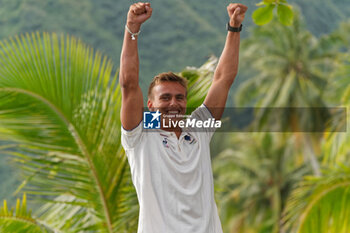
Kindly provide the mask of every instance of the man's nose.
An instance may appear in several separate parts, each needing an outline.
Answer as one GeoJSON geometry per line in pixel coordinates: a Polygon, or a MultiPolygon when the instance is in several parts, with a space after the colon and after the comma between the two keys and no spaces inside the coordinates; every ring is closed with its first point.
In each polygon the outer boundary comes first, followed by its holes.
{"type": "Polygon", "coordinates": [[[177,101],[175,97],[171,98],[170,102],[170,106],[177,106],[178,105],[177,101]]]}

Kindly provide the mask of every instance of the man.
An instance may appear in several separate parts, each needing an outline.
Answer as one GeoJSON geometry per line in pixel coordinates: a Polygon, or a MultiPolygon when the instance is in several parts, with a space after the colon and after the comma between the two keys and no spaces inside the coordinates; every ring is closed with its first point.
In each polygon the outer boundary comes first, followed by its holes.
{"type": "MultiPolygon", "coordinates": [[[[128,14],[121,57],[120,74],[120,85],[122,89],[122,107],[121,112],[122,134],[122,142],[131,168],[132,178],[138,196],[140,207],[138,233],[222,233],[222,229],[214,199],[213,180],[211,166],[209,145],[213,132],[209,131],[204,132],[186,131],[178,127],[158,129],[153,133],[148,133],[143,130],[143,97],[139,83],[139,64],[137,42],[141,25],[152,16],[152,9],[150,3],[140,3],[131,4],[128,14]]],[[[228,23],[228,32],[224,49],[215,72],[211,86],[203,104],[191,114],[194,118],[204,120],[213,117],[217,120],[221,118],[228,94],[238,70],[238,58],[241,24],[244,18],[247,7],[241,4],[228,4],[227,11],[230,19],[228,23]]],[[[163,114],[184,114],[186,110],[186,81],[180,77],[170,72],[157,75],[150,85],[147,106],[152,111],[158,110],[163,114]]]]}

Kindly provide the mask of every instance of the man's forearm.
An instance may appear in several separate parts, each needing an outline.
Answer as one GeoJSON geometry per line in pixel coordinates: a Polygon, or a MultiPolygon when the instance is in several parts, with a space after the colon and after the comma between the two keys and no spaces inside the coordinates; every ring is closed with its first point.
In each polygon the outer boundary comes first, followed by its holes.
{"type": "Polygon", "coordinates": [[[218,64],[214,75],[216,81],[220,80],[221,81],[227,82],[228,86],[232,84],[236,75],[238,71],[239,56],[240,34],[239,32],[228,32],[226,39],[225,45],[218,64]]]}
{"type": "MultiPolygon", "coordinates": [[[[137,86],[139,81],[139,65],[138,46],[137,41],[139,36],[135,36],[135,40],[133,40],[130,33],[125,29],[124,35],[124,39],[121,56],[120,61],[120,83],[122,87],[133,86],[137,86]]],[[[133,32],[138,32],[140,29],[140,25],[137,25],[127,24],[128,28],[133,32]]]]}

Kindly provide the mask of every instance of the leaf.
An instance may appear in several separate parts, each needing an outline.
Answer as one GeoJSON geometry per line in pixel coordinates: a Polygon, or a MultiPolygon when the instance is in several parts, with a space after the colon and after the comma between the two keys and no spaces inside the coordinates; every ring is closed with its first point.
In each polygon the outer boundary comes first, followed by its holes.
{"type": "Polygon", "coordinates": [[[307,232],[330,233],[345,233],[349,232],[350,226],[350,177],[349,168],[345,166],[327,170],[326,169],[324,177],[312,177],[308,179],[306,177],[292,193],[288,200],[285,210],[284,221],[284,228],[294,230],[290,232],[307,233],[307,232]]]}
{"type": "Polygon", "coordinates": [[[348,86],[344,92],[342,97],[341,100],[344,104],[350,104],[350,86],[348,86]]]}
{"type": "Polygon", "coordinates": [[[15,232],[38,233],[43,233],[54,232],[54,230],[49,228],[42,223],[37,219],[31,216],[31,212],[27,211],[26,198],[26,194],[23,194],[22,203],[21,205],[19,198],[17,202],[14,214],[12,210],[11,211],[8,209],[6,200],[4,200],[4,206],[0,208],[0,232],[15,232]]]}
{"type": "Polygon", "coordinates": [[[292,8],[290,5],[279,4],[277,7],[277,13],[279,21],[283,24],[287,26],[291,25],[293,21],[294,16],[292,8]]]}
{"type": "Polygon", "coordinates": [[[275,0],[263,0],[263,3],[266,4],[271,4],[277,1],[275,0]]]}
{"type": "Polygon", "coordinates": [[[272,145],[273,141],[272,143],[272,138],[271,134],[267,133],[266,133],[263,138],[262,141],[262,145],[265,151],[269,151],[269,148],[270,150],[272,145]]]}
{"type": "Polygon", "coordinates": [[[268,23],[272,20],[273,16],[273,10],[275,6],[276,5],[270,4],[265,7],[255,10],[252,16],[254,23],[258,25],[263,25],[268,23]]]}
{"type": "Polygon", "coordinates": [[[212,82],[212,79],[214,74],[215,68],[218,62],[218,58],[214,56],[211,56],[206,63],[204,63],[201,67],[197,68],[193,67],[188,67],[183,71],[179,74],[188,79],[189,83],[188,84],[188,89],[187,100],[188,98],[187,106],[188,110],[187,114],[190,114],[190,111],[193,110],[202,104],[209,88],[212,82]]]}

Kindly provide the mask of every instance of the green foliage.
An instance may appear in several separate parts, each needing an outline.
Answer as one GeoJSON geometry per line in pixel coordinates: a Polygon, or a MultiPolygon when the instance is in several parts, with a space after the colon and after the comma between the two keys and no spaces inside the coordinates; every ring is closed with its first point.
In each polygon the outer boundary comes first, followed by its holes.
{"type": "Polygon", "coordinates": [[[179,74],[184,77],[188,80],[188,91],[187,100],[188,98],[187,106],[189,110],[193,110],[203,103],[207,93],[205,90],[208,90],[211,84],[214,73],[218,60],[215,56],[211,56],[208,61],[198,68],[192,67],[188,67],[179,74]]]}
{"type": "Polygon", "coordinates": [[[318,40],[309,32],[304,28],[303,23],[300,17],[295,17],[292,27],[286,27],[274,21],[269,25],[255,28],[250,38],[246,40],[242,43],[243,51],[242,62],[253,77],[244,82],[236,94],[236,102],[238,106],[247,106],[252,105],[264,108],[258,113],[260,121],[257,121],[261,128],[264,124],[272,126],[275,121],[282,125],[282,130],[289,129],[294,130],[300,128],[311,129],[318,124],[320,116],[311,112],[306,120],[298,122],[293,122],[293,114],[291,113],[286,117],[280,116],[268,120],[269,111],[266,107],[324,107],[326,104],[322,95],[327,86],[331,72],[336,68],[335,63],[339,58],[340,54],[338,50],[327,45],[327,41],[333,39],[330,37],[324,37],[318,40]],[[266,124],[267,119],[270,124],[266,124]],[[315,124],[308,124],[311,122],[315,124]]]}
{"type": "Polygon", "coordinates": [[[300,184],[298,188],[294,190],[288,202],[286,209],[286,214],[284,219],[286,229],[290,228],[299,233],[315,232],[324,233],[344,233],[349,232],[350,226],[350,169],[347,167],[339,167],[338,169],[326,171],[324,177],[306,177],[304,181],[300,184]]]}
{"type": "Polygon", "coordinates": [[[16,142],[18,150],[14,151],[4,149],[3,152],[13,156],[25,173],[24,189],[30,194],[48,198],[52,203],[64,205],[66,217],[71,216],[70,221],[75,223],[70,226],[61,224],[60,218],[51,214],[55,211],[55,205],[41,213],[41,219],[58,229],[71,232],[99,228],[100,232],[135,231],[137,224],[138,205],[130,205],[138,202],[131,182],[127,161],[120,143],[120,130],[119,113],[121,96],[117,83],[117,75],[112,73],[113,67],[111,61],[73,37],[69,37],[38,33],[20,36],[0,42],[0,139],[16,142]],[[62,202],[59,198],[68,197],[62,202]],[[129,225],[123,223],[128,221],[129,225]]]}
{"type": "Polygon", "coordinates": [[[291,25],[293,23],[293,19],[294,15],[290,5],[286,5],[280,4],[277,7],[277,12],[278,18],[281,23],[285,25],[291,25]]]}
{"type": "Polygon", "coordinates": [[[263,25],[268,23],[272,20],[273,16],[273,10],[275,7],[275,5],[271,4],[270,4],[266,6],[258,9],[255,11],[254,12],[252,16],[254,21],[257,25],[263,25]]]}
{"type": "MultiPolygon", "coordinates": [[[[346,133],[334,133],[322,135],[312,134],[278,134],[278,140],[273,141],[268,137],[257,139],[249,138],[245,141],[253,141],[260,150],[269,149],[271,154],[275,145],[282,142],[281,148],[288,149],[288,144],[282,141],[286,139],[293,140],[291,153],[295,161],[289,163],[293,174],[297,175],[298,166],[308,169],[306,173],[299,174],[298,178],[290,183],[287,193],[283,192],[280,208],[286,207],[283,215],[278,218],[272,218],[273,213],[277,213],[271,201],[275,196],[266,198],[271,207],[262,208],[258,213],[256,209],[260,200],[253,196],[242,198],[249,193],[251,185],[241,189],[240,182],[263,182],[263,175],[262,170],[270,170],[265,165],[259,165],[259,171],[247,173],[240,166],[251,172],[254,162],[258,163],[259,159],[252,159],[248,162],[243,162],[246,156],[257,157],[262,154],[259,150],[251,151],[254,146],[246,142],[233,141],[233,149],[230,153],[226,153],[228,160],[220,155],[215,162],[222,165],[216,174],[220,183],[227,185],[223,192],[225,196],[220,196],[224,224],[227,232],[272,232],[273,223],[278,224],[283,218],[284,227],[283,232],[348,232],[350,228],[349,223],[349,167],[349,125],[346,133]],[[312,168],[316,176],[306,176],[301,183],[297,182],[312,168]],[[323,159],[323,164],[324,169],[318,172],[319,168],[318,162],[319,158],[323,159]],[[291,189],[295,183],[299,183],[298,187],[290,194],[291,189]],[[242,204],[250,201],[254,202],[251,206],[242,204]],[[260,175],[248,176],[255,173],[260,175]]],[[[241,106],[275,107],[326,106],[330,103],[348,105],[349,66],[348,60],[343,59],[349,55],[344,54],[344,46],[349,42],[345,39],[348,35],[337,32],[322,37],[318,39],[305,30],[299,17],[295,17],[291,27],[285,27],[275,22],[269,25],[256,28],[250,38],[243,42],[243,60],[253,77],[242,83],[237,93],[237,103],[241,106]],[[328,98],[327,93],[334,93],[336,97],[328,98]]],[[[292,112],[290,121],[283,121],[287,118],[274,117],[269,125],[273,123],[293,128],[302,122],[293,121],[292,112]]],[[[304,112],[305,121],[309,126],[316,123],[319,115],[309,115],[304,112]]],[[[266,191],[274,188],[272,184],[264,184],[255,186],[266,188],[257,192],[260,196],[270,192],[266,191]]],[[[258,124],[264,124],[271,115],[266,111],[257,117],[261,120],[258,124]]],[[[276,173],[274,177],[278,177],[285,181],[289,179],[282,174],[276,174],[281,169],[270,169],[276,173]]],[[[349,122],[348,115],[346,119],[340,119],[338,127],[349,122]]]]}
{"type": "Polygon", "coordinates": [[[282,140],[278,135],[258,133],[252,134],[245,134],[241,133],[231,138],[230,142],[231,148],[226,149],[215,158],[213,168],[216,178],[216,184],[219,191],[218,197],[219,203],[218,207],[220,211],[224,232],[231,232],[244,233],[257,232],[261,233],[268,232],[279,232],[279,220],[288,196],[295,182],[299,181],[308,170],[304,165],[296,166],[297,162],[297,157],[292,155],[296,153],[295,146],[295,139],[291,138],[286,141],[282,140]]]}
{"type": "Polygon", "coordinates": [[[31,212],[27,210],[26,196],[27,195],[23,194],[22,204],[18,198],[15,210],[15,212],[13,208],[9,209],[6,200],[4,200],[3,207],[0,208],[0,232],[18,232],[35,233],[39,233],[54,232],[52,230],[38,222],[38,221],[31,216],[31,212]]]}
{"type": "MultiPolygon", "coordinates": [[[[325,135],[325,141],[322,148],[323,156],[323,161],[324,166],[326,166],[330,168],[334,168],[340,165],[344,165],[349,166],[350,146],[350,117],[348,113],[349,111],[349,105],[345,105],[347,113],[345,117],[346,118],[342,117],[337,121],[337,125],[333,126],[336,128],[340,128],[347,130],[344,132],[330,132],[325,135]]],[[[344,94],[348,94],[346,91],[344,94]]]]}
{"type": "MultiPolygon", "coordinates": [[[[348,159],[350,152],[350,129],[349,125],[350,119],[348,115],[343,119],[339,119],[337,127],[342,126],[346,123],[346,132],[339,133],[335,132],[327,133],[325,138],[325,142],[322,150],[324,171],[321,177],[307,176],[297,187],[289,198],[285,211],[283,220],[285,229],[300,233],[315,231],[322,233],[327,232],[333,233],[338,232],[342,233],[349,232],[350,226],[350,214],[349,210],[350,206],[350,197],[349,193],[350,185],[350,172],[348,159]]],[[[347,96],[347,87],[349,84],[349,66],[348,57],[335,73],[337,75],[333,77],[336,81],[337,85],[345,85],[345,88],[339,88],[338,99],[338,103],[340,103],[348,109],[349,103],[347,96]]]]}
{"type": "Polygon", "coordinates": [[[278,20],[283,24],[288,26],[292,24],[294,15],[291,5],[285,4],[288,2],[284,0],[265,0],[256,5],[264,7],[262,7],[254,11],[252,15],[253,21],[258,25],[263,25],[269,23],[273,18],[273,11],[277,5],[277,12],[278,20]]]}
{"type": "Polygon", "coordinates": [[[324,156],[323,159],[323,163],[329,167],[336,167],[340,164],[350,165],[348,160],[350,153],[350,117],[349,113],[350,99],[350,87],[349,83],[350,69],[350,57],[348,53],[346,53],[333,76],[331,76],[332,81],[327,96],[333,96],[330,98],[330,103],[334,104],[335,103],[341,106],[346,108],[347,113],[345,117],[340,117],[336,122],[335,128],[345,128],[346,131],[342,133],[331,132],[326,134],[325,138],[325,142],[323,145],[323,151],[324,156]],[[338,90],[336,91],[330,91],[332,90],[338,90]]]}

